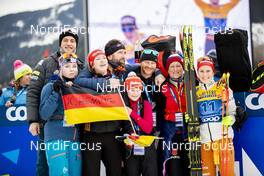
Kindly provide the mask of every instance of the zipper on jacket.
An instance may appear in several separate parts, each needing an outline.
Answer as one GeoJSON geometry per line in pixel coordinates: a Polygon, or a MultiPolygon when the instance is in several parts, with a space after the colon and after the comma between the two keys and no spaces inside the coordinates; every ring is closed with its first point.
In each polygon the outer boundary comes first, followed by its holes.
{"type": "Polygon", "coordinates": [[[207,123],[208,125],[207,124],[209,133],[210,134],[210,138],[211,142],[213,142],[212,135],[209,125],[209,123],[207,123]]]}
{"type": "Polygon", "coordinates": [[[76,132],[77,130],[75,126],[74,128],[74,132],[73,141],[77,140],[76,139],[76,132]]]}
{"type": "Polygon", "coordinates": [[[206,91],[207,89],[206,84],[204,84],[204,87],[206,91]]]}

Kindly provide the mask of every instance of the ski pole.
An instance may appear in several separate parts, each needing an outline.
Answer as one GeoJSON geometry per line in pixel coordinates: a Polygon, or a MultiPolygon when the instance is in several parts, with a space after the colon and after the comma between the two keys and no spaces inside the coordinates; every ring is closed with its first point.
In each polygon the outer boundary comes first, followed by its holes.
{"type": "MultiPolygon", "coordinates": [[[[225,85],[226,83],[226,73],[223,73],[223,75],[220,81],[219,86],[224,89],[222,89],[222,121],[225,115],[225,102],[227,101],[226,98],[227,98],[226,95],[225,85]]],[[[225,156],[224,148],[223,148],[225,144],[225,127],[222,123],[222,132],[221,147],[222,145],[221,150],[221,176],[224,176],[225,156]]]]}
{"type": "MultiPolygon", "coordinates": [[[[229,103],[228,105],[229,101],[229,80],[230,74],[231,73],[227,72],[226,79],[226,96],[227,94],[226,101],[227,99],[226,104],[226,115],[229,116],[229,103]]],[[[229,157],[228,155],[229,153],[227,148],[225,148],[226,166],[225,165],[226,170],[225,172],[227,176],[228,174],[228,163],[229,157]]],[[[226,128],[226,147],[230,146],[229,145],[228,132],[228,130],[229,126],[224,127],[226,128]]]]}

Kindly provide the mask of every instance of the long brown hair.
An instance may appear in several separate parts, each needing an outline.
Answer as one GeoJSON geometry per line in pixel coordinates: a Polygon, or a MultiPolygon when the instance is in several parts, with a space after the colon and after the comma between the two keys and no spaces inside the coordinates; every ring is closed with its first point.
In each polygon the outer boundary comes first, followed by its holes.
{"type": "Polygon", "coordinates": [[[13,104],[16,100],[16,97],[17,93],[22,87],[20,83],[20,81],[22,77],[17,80],[15,80],[13,81],[14,85],[14,92],[12,96],[11,97],[11,101],[13,104]]]}

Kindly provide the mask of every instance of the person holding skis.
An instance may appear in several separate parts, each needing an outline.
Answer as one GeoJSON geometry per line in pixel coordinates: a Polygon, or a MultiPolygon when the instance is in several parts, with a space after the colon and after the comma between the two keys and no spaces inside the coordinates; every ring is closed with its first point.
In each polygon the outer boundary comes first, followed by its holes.
{"type": "Polygon", "coordinates": [[[220,174],[223,175],[234,176],[234,148],[232,138],[233,140],[234,135],[232,127],[231,127],[235,121],[235,117],[234,117],[236,110],[235,99],[234,101],[232,90],[226,86],[227,82],[223,82],[223,78],[216,82],[214,80],[214,63],[209,57],[205,56],[206,57],[199,58],[197,62],[197,73],[199,80],[199,84],[196,89],[197,91],[196,95],[197,95],[198,108],[200,119],[200,139],[202,144],[201,155],[203,165],[202,170],[203,174],[212,176],[216,176],[217,169],[220,169],[220,174]]]}
{"type": "Polygon", "coordinates": [[[159,104],[157,111],[158,116],[161,117],[161,121],[160,136],[164,138],[159,147],[162,148],[161,160],[159,164],[162,169],[162,174],[159,175],[179,176],[188,175],[190,172],[189,168],[188,151],[184,148],[179,146],[184,146],[187,141],[188,141],[186,125],[184,118],[184,114],[186,111],[186,103],[184,87],[183,78],[184,73],[183,68],[183,58],[178,54],[173,54],[168,57],[165,68],[168,72],[168,77],[166,81],[162,84],[157,104],[159,104]],[[172,147],[177,146],[179,147],[172,147]]]}
{"type": "Polygon", "coordinates": [[[79,147],[76,148],[76,146],[80,146],[79,139],[79,133],[76,127],[67,125],[64,119],[64,109],[62,100],[61,89],[64,85],[69,87],[73,85],[73,81],[78,73],[77,56],[73,54],[64,53],[58,60],[60,69],[59,74],[55,79],[45,85],[42,90],[41,95],[39,112],[42,119],[46,121],[44,128],[44,140],[46,148],[46,153],[49,170],[49,175],[52,176],[64,175],[81,176],[81,152],[79,147]],[[55,147],[57,143],[60,147],[55,147]]]}
{"type": "MultiPolygon", "coordinates": [[[[128,76],[125,81],[125,85],[126,95],[128,97],[129,101],[127,109],[132,121],[136,134],[131,135],[149,135],[152,133],[153,129],[152,106],[147,100],[144,100],[141,96],[143,89],[143,82],[134,72],[130,72],[128,76]]],[[[125,168],[127,176],[157,176],[157,155],[154,142],[148,147],[144,147],[132,142],[126,146],[127,150],[127,155],[125,161],[125,168]]]]}

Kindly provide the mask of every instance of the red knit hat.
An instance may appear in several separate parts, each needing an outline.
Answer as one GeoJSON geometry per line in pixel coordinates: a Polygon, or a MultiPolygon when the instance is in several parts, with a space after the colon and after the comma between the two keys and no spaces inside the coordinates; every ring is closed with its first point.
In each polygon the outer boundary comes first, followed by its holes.
{"type": "Polygon", "coordinates": [[[143,91],[143,83],[141,79],[134,73],[136,72],[130,72],[128,75],[128,76],[125,81],[125,87],[128,92],[131,88],[139,88],[137,89],[143,91]]]}
{"type": "Polygon", "coordinates": [[[178,62],[183,66],[181,67],[185,67],[183,65],[183,58],[178,54],[174,54],[170,55],[167,59],[166,64],[166,70],[168,70],[171,63],[174,62],[178,62]]]}
{"type": "Polygon", "coordinates": [[[214,72],[214,63],[212,59],[206,56],[205,57],[199,58],[197,61],[197,70],[198,70],[203,66],[207,66],[211,67],[214,72]]]}
{"type": "Polygon", "coordinates": [[[88,62],[90,66],[93,66],[95,58],[100,55],[105,55],[105,54],[102,50],[98,49],[93,50],[90,54],[89,54],[87,58],[87,62],[88,62]]]}

